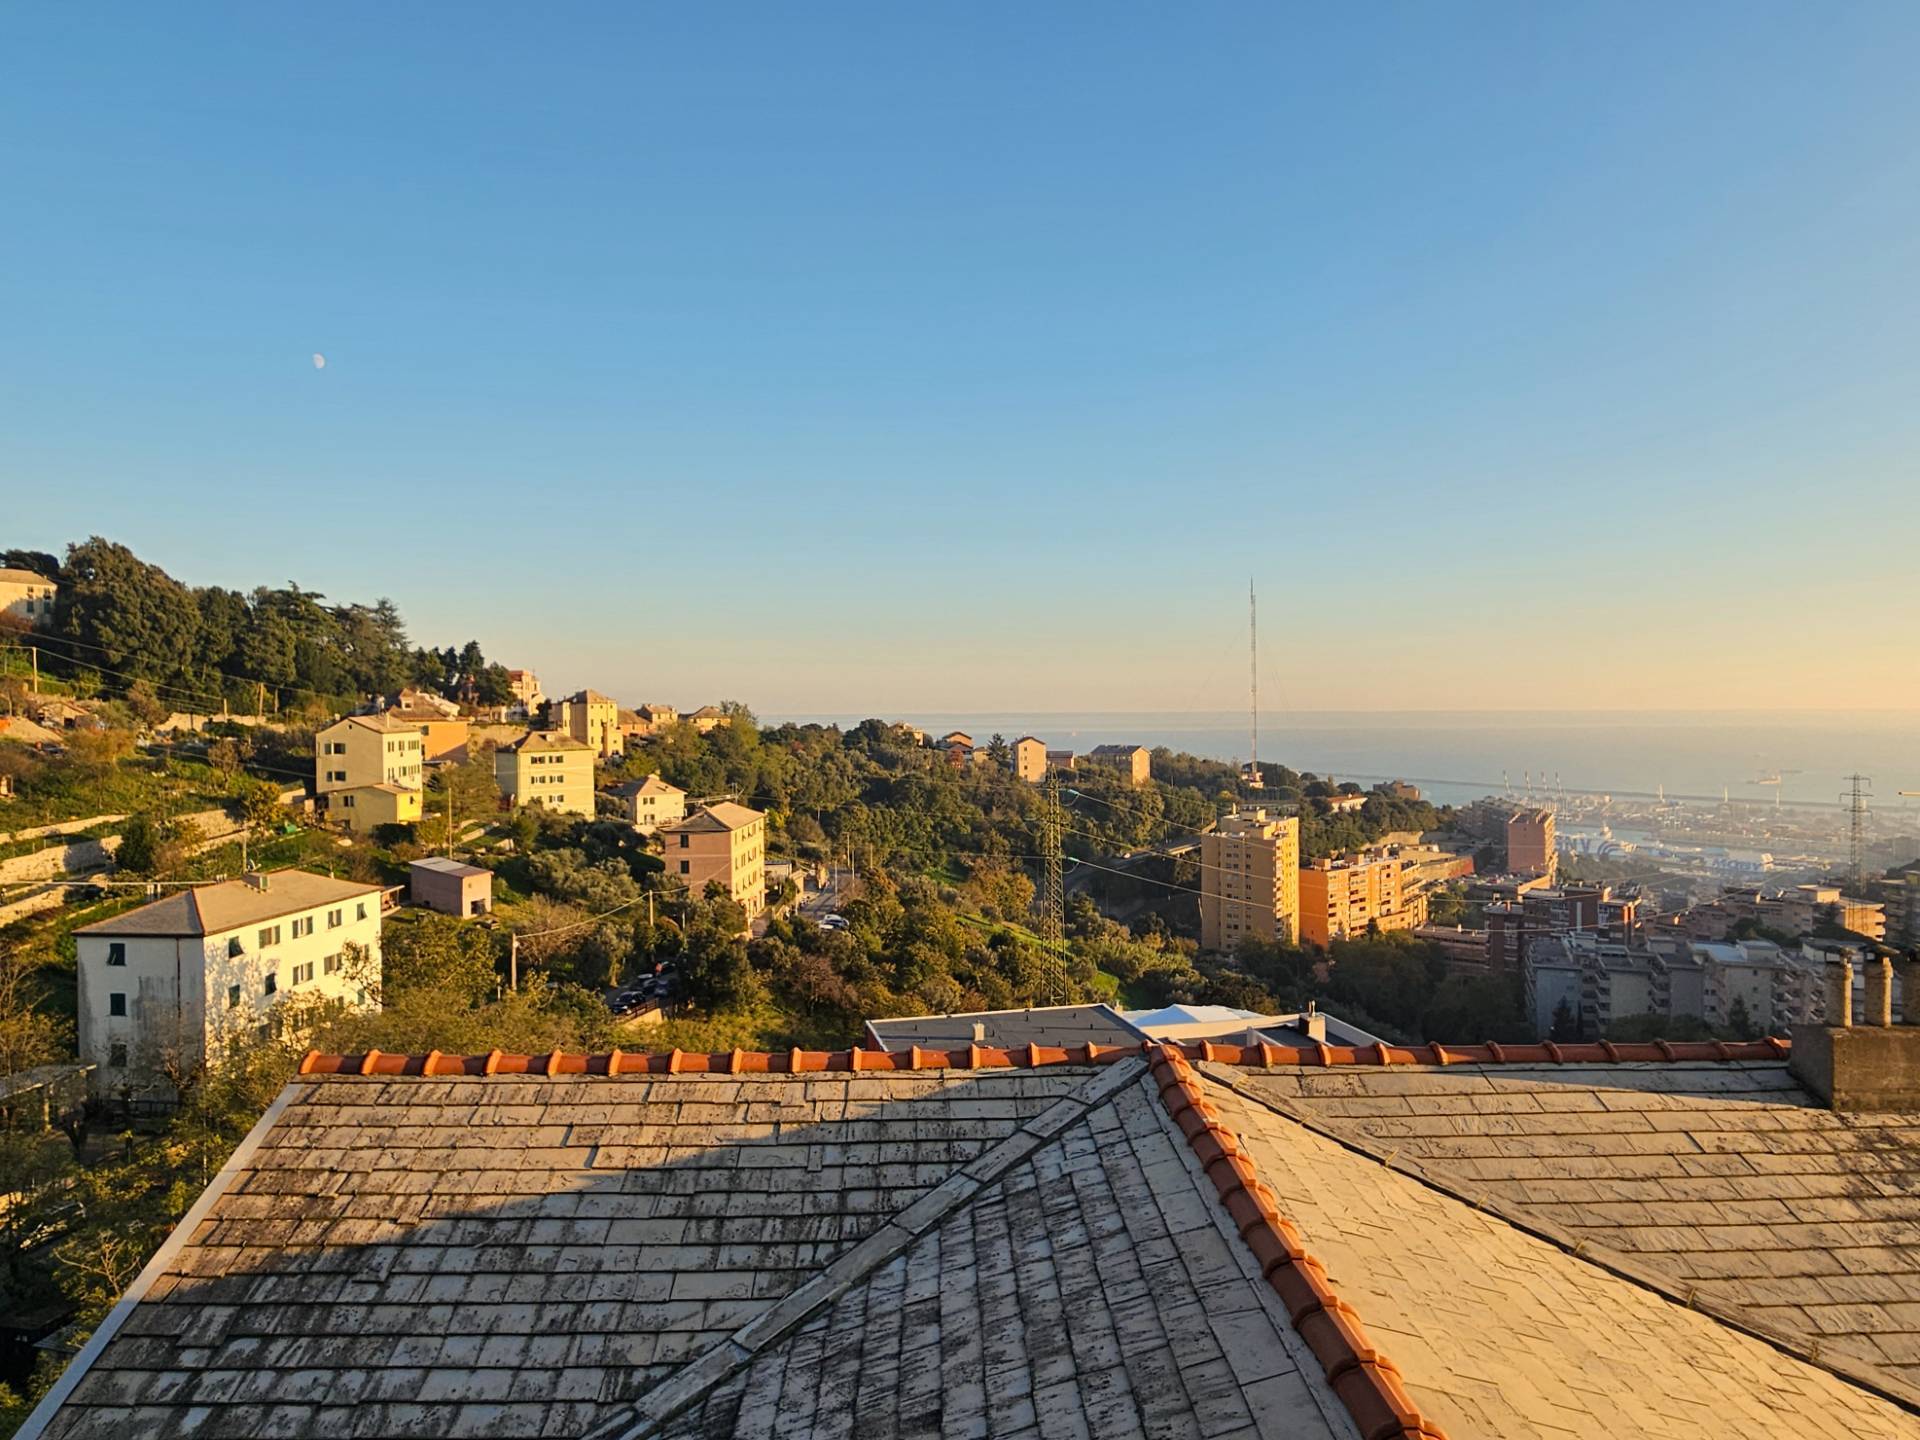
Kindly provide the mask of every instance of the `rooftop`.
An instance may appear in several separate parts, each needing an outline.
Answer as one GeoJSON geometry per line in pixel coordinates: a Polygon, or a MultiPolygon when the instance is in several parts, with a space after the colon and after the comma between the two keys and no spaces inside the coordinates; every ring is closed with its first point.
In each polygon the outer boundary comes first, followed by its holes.
{"type": "Polygon", "coordinates": [[[0,568],[0,583],[27,584],[40,584],[57,585],[57,581],[33,571],[15,568],[0,568]]]}
{"type": "Polygon", "coordinates": [[[915,1046],[943,1050],[977,1043],[993,1047],[1048,1046],[1121,1045],[1136,1046],[1147,1034],[1108,1005],[1077,1005],[869,1020],[865,1026],[870,1043],[884,1051],[903,1051],[915,1046]]]}
{"type": "Polygon", "coordinates": [[[490,876],[491,872],[484,868],[449,858],[431,856],[410,861],[410,869],[421,869],[436,873],[463,878],[490,876]]]}
{"type": "Polygon", "coordinates": [[[621,798],[631,798],[638,795],[657,794],[685,794],[686,792],[664,780],[656,774],[651,774],[640,780],[626,782],[611,788],[608,793],[621,798]]]}
{"type": "Polygon", "coordinates": [[[335,901],[378,893],[382,887],[288,868],[259,876],[266,888],[247,880],[224,881],[181,890],[134,910],[76,929],[75,935],[182,937],[214,935],[308,910],[335,901]]]}
{"type": "Polygon", "coordinates": [[[603,1056],[313,1056],[22,1430],[23,1436],[665,1436],[910,1434],[1271,1436],[1305,1440],[1630,1434],[1690,1440],[1709,1432],[1913,1436],[1920,1393],[1898,1361],[1920,1296],[1915,1251],[1870,1205],[1912,1195],[1913,1131],[1815,1112],[1786,1076],[1780,1043],[1586,1046],[1106,1046],[603,1056]],[[1815,1305],[1802,1332],[1767,1286],[1796,1267],[1854,1297],[1815,1305]],[[1818,1220],[1733,1213],[1792,1192],[1800,1205],[1832,1193],[1818,1220]],[[1620,1244],[1572,1224],[1655,1237],[1690,1230],[1698,1245],[1620,1244]],[[1749,1228],[1806,1227],[1758,1264],[1749,1228]],[[1729,1181],[1770,1175],[1770,1194],[1749,1201],[1729,1181]],[[1635,1199],[1579,1190],[1602,1183],[1644,1186],[1635,1199]]]}
{"type": "Polygon", "coordinates": [[[1785,1077],[1779,1043],[1688,1045],[1256,1048],[1219,1045],[642,1055],[313,1056],[20,1433],[58,1437],[150,1435],[707,1437],[929,1434],[1262,1437],[1320,1440],[1778,1433],[1910,1438],[1920,1395],[1889,1354],[1860,1360],[1854,1341],[1901,1344],[1906,1312],[1920,1308],[1914,1251],[1872,1207],[1911,1191],[1912,1134],[1813,1111],[1785,1077]],[[1738,1217],[1732,1178],[1802,1177],[1797,1204],[1833,1195],[1798,1247],[1744,1266],[1745,1297],[1687,1280],[1686,1247],[1598,1243],[1571,1222],[1643,1233],[1688,1229],[1738,1268],[1753,1246],[1713,1225],[1779,1227],[1785,1218],[1738,1217]],[[1821,1282],[1876,1294],[1810,1320],[1832,1345],[1760,1312],[1798,1253],[1842,1257],[1821,1282]],[[1644,1189],[1636,1201],[1583,1193],[1605,1159],[1644,1189]]]}
{"type": "Polygon", "coordinates": [[[698,806],[683,819],[661,827],[662,833],[699,832],[714,833],[739,829],[764,818],[762,813],[730,801],[722,801],[698,806]]]}
{"type": "Polygon", "coordinates": [[[590,747],[573,739],[564,732],[534,730],[517,740],[498,746],[498,750],[511,753],[526,751],[550,752],[573,751],[589,752],[590,747]]]}

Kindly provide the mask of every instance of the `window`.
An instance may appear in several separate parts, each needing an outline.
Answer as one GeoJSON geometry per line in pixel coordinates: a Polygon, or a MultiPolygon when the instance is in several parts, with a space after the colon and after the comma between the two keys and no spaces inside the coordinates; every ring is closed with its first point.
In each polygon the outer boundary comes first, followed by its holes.
{"type": "Polygon", "coordinates": [[[310,961],[294,966],[292,974],[292,984],[297,985],[311,982],[314,977],[314,963],[310,961]]]}
{"type": "Polygon", "coordinates": [[[343,808],[354,808],[356,801],[356,797],[352,795],[345,795],[340,798],[340,802],[343,808]]]}
{"type": "Polygon", "coordinates": [[[243,941],[238,935],[230,936],[227,947],[228,958],[235,958],[245,954],[243,941]]]}
{"type": "Polygon", "coordinates": [[[264,976],[263,993],[270,996],[278,992],[277,973],[269,972],[264,976]]]}
{"type": "Polygon", "coordinates": [[[107,1063],[110,1068],[126,1068],[128,1061],[127,1046],[125,1042],[116,1041],[110,1044],[107,1063]]]}
{"type": "Polygon", "coordinates": [[[282,936],[282,928],[278,925],[263,927],[258,931],[258,946],[263,949],[269,946],[280,944],[282,936]]]}
{"type": "Polygon", "coordinates": [[[106,963],[111,966],[123,966],[127,964],[125,942],[109,942],[106,963]]]}
{"type": "Polygon", "coordinates": [[[359,902],[357,906],[357,919],[364,921],[367,917],[366,902],[359,902]]]}
{"type": "Polygon", "coordinates": [[[109,996],[109,1015],[116,1017],[125,1017],[127,1013],[127,995],[123,992],[111,992],[109,996]]]}
{"type": "Polygon", "coordinates": [[[237,1008],[241,1002],[242,994],[242,986],[236,983],[229,986],[227,999],[229,1008],[237,1008]]]}
{"type": "Polygon", "coordinates": [[[338,972],[344,965],[344,954],[336,953],[325,957],[323,973],[330,975],[338,972]]]}
{"type": "Polygon", "coordinates": [[[310,936],[314,930],[314,918],[310,916],[296,918],[291,924],[292,938],[296,939],[310,936]]]}
{"type": "Polygon", "coordinates": [[[339,928],[343,923],[344,915],[343,909],[335,909],[327,913],[327,929],[339,928]]]}
{"type": "Polygon", "coordinates": [[[678,836],[679,844],[679,848],[689,848],[689,843],[690,839],[689,835],[683,833],[678,836]]]}
{"type": "Polygon", "coordinates": [[[690,874],[690,861],[682,859],[679,863],[679,872],[683,875],[690,874]]]}

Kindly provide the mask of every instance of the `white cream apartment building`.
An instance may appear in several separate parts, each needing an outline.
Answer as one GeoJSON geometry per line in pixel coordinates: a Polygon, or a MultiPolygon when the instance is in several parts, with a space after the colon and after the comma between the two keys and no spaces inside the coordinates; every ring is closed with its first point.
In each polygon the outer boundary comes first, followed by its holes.
{"type": "Polygon", "coordinates": [[[371,1006],[380,971],[381,887],[297,870],[282,870],[187,889],[75,932],[78,966],[78,1037],[80,1058],[97,1066],[93,1082],[102,1089],[152,1086],[166,1057],[188,1067],[217,1058],[230,1040],[270,1033],[278,1013],[293,1001],[332,1000],[356,1007],[371,1006]],[[366,958],[355,964],[349,947],[357,947],[366,958]]]}
{"type": "Polygon", "coordinates": [[[348,716],[315,734],[316,788],[330,819],[348,829],[364,832],[382,824],[409,823],[421,819],[425,755],[419,723],[396,720],[385,714],[348,716]]]}

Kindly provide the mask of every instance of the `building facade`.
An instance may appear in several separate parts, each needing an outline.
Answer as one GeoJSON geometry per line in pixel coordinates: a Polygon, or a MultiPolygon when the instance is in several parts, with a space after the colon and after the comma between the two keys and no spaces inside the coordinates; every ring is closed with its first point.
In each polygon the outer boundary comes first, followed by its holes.
{"type": "Polygon", "coordinates": [[[1428,903],[1425,892],[1406,888],[1402,862],[1396,856],[1366,855],[1316,860],[1301,868],[1299,880],[1300,939],[1325,949],[1335,939],[1345,939],[1375,931],[1408,930],[1427,923],[1428,903]]]}
{"type": "Polygon", "coordinates": [[[169,1073],[179,1074],[219,1060],[230,1041],[267,1037],[286,1019],[286,1006],[302,1001],[330,1001],[358,1008],[375,1004],[380,973],[381,887],[295,870],[284,870],[187,889],[75,932],[78,972],[78,1038],[80,1058],[97,1066],[95,1084],[105,1089],[154,1087],[169,1073]]]}
{"type": "Polygon", "coordinates": [[[1508,817],[1505,828],[1508,871],[1513,874],[1551,877],[1558,873],[1554,814],[1548,809],[1523,809],[1508,817]]]}
{"type": "Polygon", "coordinates": [[[660,827],[667,873],[680,879],[695,898],[704,895],[710,883],[716,882],[745,909],[750,922],[766,909],[765,848],[765,816],[731,801],[699,806],[679,821],[660,827]]]}
{"type": "Polygon", "coordinates": [[[0,613],[14,617],[36,628],[45,628],[52,624],[58,588],[57,583],[35,572],[22,569],[0,569],[0,613]]]}
{"type": "Polygon", "coordinates": [[[1012,768],[1016,777],[1025,782],[1037,784],[1045,778],[1048,766],[1048,752],[1045,743],[1030,735],[1014,741],[1011,748],[1012,768]]]}
{"type": "Polygon", "coordinates": [[[609,793],[620,802],[630,822],[644,833],[652,834],[661,826],[674,823],[684,818],[687,812],[685,791],[666,782],[657,775],[649,775],[643,779],[614,787],[609,793]]]}
{"type": "Polygon", "coordinates": [[[411,823],[421,818],[424,777],[424,743],[419,722],[398,720],[384,714],[349,716],[315,734],[316,791],[329,819],[345,828],[363,833],[380,824],[411,823]]]}
{"type": "Polygon", "coordinates": [[[485,868],[442,857],[425,857],[409,864],[409,896],[414,903],[443,914],[466,918],[487,914],[492,911],[493,873],[485,868]]]}
{"type": "Polygon", "coordinates": [[[566,698],[550,701],[548,708],[548,727],[585,746],[601,759],[615,758],[624,752],[624,736],[619,723],[619,707],[611,698],[588,688],[566,698]]]}
{"type": "Polygon", "coordinates": [[[1201,839],[1201,944],[1205,949],[1229,949],[1245,939],[1288,944],[1298,940],[1300,931],[1299,821],[1293,817],[1272,817],[1263,809],[1256,808],[1227,815],[1201,839]]]}
{"type": "Polygon", "coordinates": [[[592,817],[596,812],[594,786],[594,753],[588,746],[556,731],[534,731],[514,742],[499,747],[494,753],[495,780],[510,808],[528,807],[592,817]]]}
{"type": "Polygon", "coordinates": [[[1108,744],[1094,747],[1087,757],[1092,762],[1117,768],[1136,786],[1145,785],[1151,779],[1151,753],[1144,745],[1108,744]]]}
{"type": "Polygon", "coordinates": [[[536,672],[524,669],[512,669],[507,672],[511,699],[508,709],[513,718],[527,719],[537,715],[546,698],[543,693],[536,672]]]}

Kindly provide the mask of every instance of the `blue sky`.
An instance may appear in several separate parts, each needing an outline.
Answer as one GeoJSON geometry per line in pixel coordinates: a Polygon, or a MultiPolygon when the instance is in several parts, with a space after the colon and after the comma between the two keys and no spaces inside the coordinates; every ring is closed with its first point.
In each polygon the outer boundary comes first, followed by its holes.
{"type": "Polygon", "coordinates": [[[196,583],[298,582],[342,599],[392,595],[423,640],[480,639],[491,655],[631,700],[742,697],[766,712],[1217,708],[1241,701],[1246,578],[1262,588],[1264,687],[1274,708],[1920,706],[1920,675],[1904,631],[1919,599],[1920,8],[1749,4],[1568,5],[12,6],[1,11],[0,542],[46,548],[103,532],[196,583]]]}

